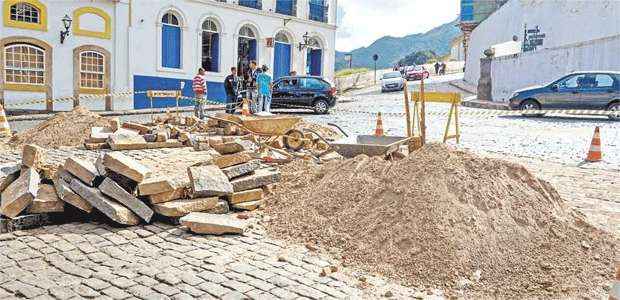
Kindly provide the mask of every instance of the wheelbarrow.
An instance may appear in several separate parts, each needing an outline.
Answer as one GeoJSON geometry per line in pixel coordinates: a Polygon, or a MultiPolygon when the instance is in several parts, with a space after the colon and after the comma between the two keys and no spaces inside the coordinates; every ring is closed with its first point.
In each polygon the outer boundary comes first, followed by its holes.
{"type": "Polygon", "coordinates": [[[334,147],[339,154],[346,158],[351,158],[363,154],[370,156],[389,156],[399,151],[401,145],[407,145],[412,139],[412,137],[388,136],[360,135],[359,136],[349,137],[331,143],[331,146],[334,147]]]}

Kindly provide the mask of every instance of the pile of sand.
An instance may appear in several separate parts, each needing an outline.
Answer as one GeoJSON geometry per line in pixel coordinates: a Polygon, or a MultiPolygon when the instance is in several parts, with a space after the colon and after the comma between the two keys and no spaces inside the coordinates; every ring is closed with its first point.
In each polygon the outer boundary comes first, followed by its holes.
{"type": "Polygon", "coordinates": [[[65,146],[71,147],[83,145],[85,139],[90,137],[91,127],[101,127],[110,125],[108,119],[91,112],[83,107],[79,106],[68,112],[58,113],[58,114],[35,127],[20,133],[12,137],[11,142],[14,147],[19,147],[25,144],[35,144],[45,148],[57,148],[65,146]]]}
{"type": "Polygon", "coordinates": [[[284,181],[268,200],[267,213],[272,217],[266,227],[271,233],[283,238],[290,237],[299,242],[313,242],[326,249],[339,249],[344,263],[394,278],[410,286],[442,288],[451,294],[466,292],[489,296],[518,297],[573,295],[600,297],[613,275],[613,263],[617,241],[610,235],[587,224],[582,217],[567,206],[552,187],[536,178],[522,166],[499,160],[480,158],[472,154],[450,150],[442,145],[428,145],[405,159],[394,162],[363,156],[319,167],[299,161],[284,168],[284,181]]]}

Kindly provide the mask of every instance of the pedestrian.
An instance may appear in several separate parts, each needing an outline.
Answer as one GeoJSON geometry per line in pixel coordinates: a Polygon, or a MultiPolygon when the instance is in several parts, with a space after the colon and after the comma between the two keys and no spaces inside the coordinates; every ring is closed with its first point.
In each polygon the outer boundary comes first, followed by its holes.
{"type": "Polygon", "coordinates": [[[272,98],[272,77],[267,74],[268,68],[265,64],[262,67],[262,71],[257,77],[257,81],[259,97],[259,111],[263,111],[269,113],[270,113],[270,110],[272,98]]]}
{"type": "Polygon", "coordinates": [[[435,70],[435,74],[438,75],[439,75],[440,63],[437,61],[434,65],[435,70]]]}
{"type": "Polygon", "coordinates": [[[256,84],[257,77],[260,71],[257,67],[257,63],[254,59],[250,63],[250,69],[248,70],[247,83],[247,96],[249,100],[250,98],[252,112],[258,112],[258,107],[257,103],[258,99],[257,88],[257,82],[256,84]]]}
{"type": "Polygon", "coordinates": [[[205,100],[207,92],[207,87],[205,77],[205,70],[199,67],[197,75],[193,79],[192,85],[195,96],[195,101],[194,99],[195,105],[194,112],[196,117],[203,120],[204,114],[204,108],[205,100]]]}
{"type": "Polygon", "coordinates": [[[442,75],[445,75],[446,71],[446,68],[447,66],[445,62],[442,62],[440,71],[442,75]]]}
{"type": "Polygon", "coordinates": [[[234,114],[235,110],[238,92],[239,80],[236,67],[231,67],[231,73],[226,77],[224,81],[226,96],[226,113],[230,114],[234,114]]]}

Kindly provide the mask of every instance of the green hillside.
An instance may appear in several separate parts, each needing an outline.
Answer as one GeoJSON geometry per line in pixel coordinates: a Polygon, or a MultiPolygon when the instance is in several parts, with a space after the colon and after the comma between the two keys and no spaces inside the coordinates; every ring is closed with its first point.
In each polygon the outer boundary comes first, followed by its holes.
{"type": "MultiPolygon", "coordinates": [[[[373,68],[373,63],[372,58],[373,54],[379,54],[379,59],[377,63],[379,68],[389,68],[408,55],[420,51],[432,51],[440,56],[444,55],[450,52],[450,45],[452,40],[461,34],[460,29],[456,26],[458,21],[454,21],[435,28],[425,33],[409,35],[401,38],[387,36],[379,39],[367,47],[356,49],[351,52],[353,56],[353,68],[373,68]]],[[[336,52],[336,70],[347,68],[348,64],[344,59],[345,52],[336,52]]]]}

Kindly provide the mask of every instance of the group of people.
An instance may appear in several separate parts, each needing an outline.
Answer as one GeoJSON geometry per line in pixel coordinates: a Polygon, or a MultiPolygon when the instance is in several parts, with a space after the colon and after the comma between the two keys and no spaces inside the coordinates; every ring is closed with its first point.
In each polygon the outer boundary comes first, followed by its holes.
{"type": "MultiPolygon", "coordinates": [[[[269,68],[264,64],[260,69],[254,60],[249,63],[249,69],[239,77],[237,67],[232,67],[229,74],[224,80],[224,85],[226,96],[226,112],[230,114],[234,114],[237,106],[241,103],[237,100],[241,94],[242,97],[250,100],[250,111],[253,113],[263,113],[270,114],[272,98],[273,82],[272,77],[268,74],[269,68]]],[[[204,106],[206,102],[207,88],[205,74],[205,70],[201,67],[193,80],[193,90],[195,94],[195,115],[202,120],[204,117],[204,106]]]]}
{"type": "Polygon", "coordinates": [[[446,69],[446,63],[444,62],[436,62],[434,66],[435,70],[435,74],[438,75],[445,75],[446,69]]]}

